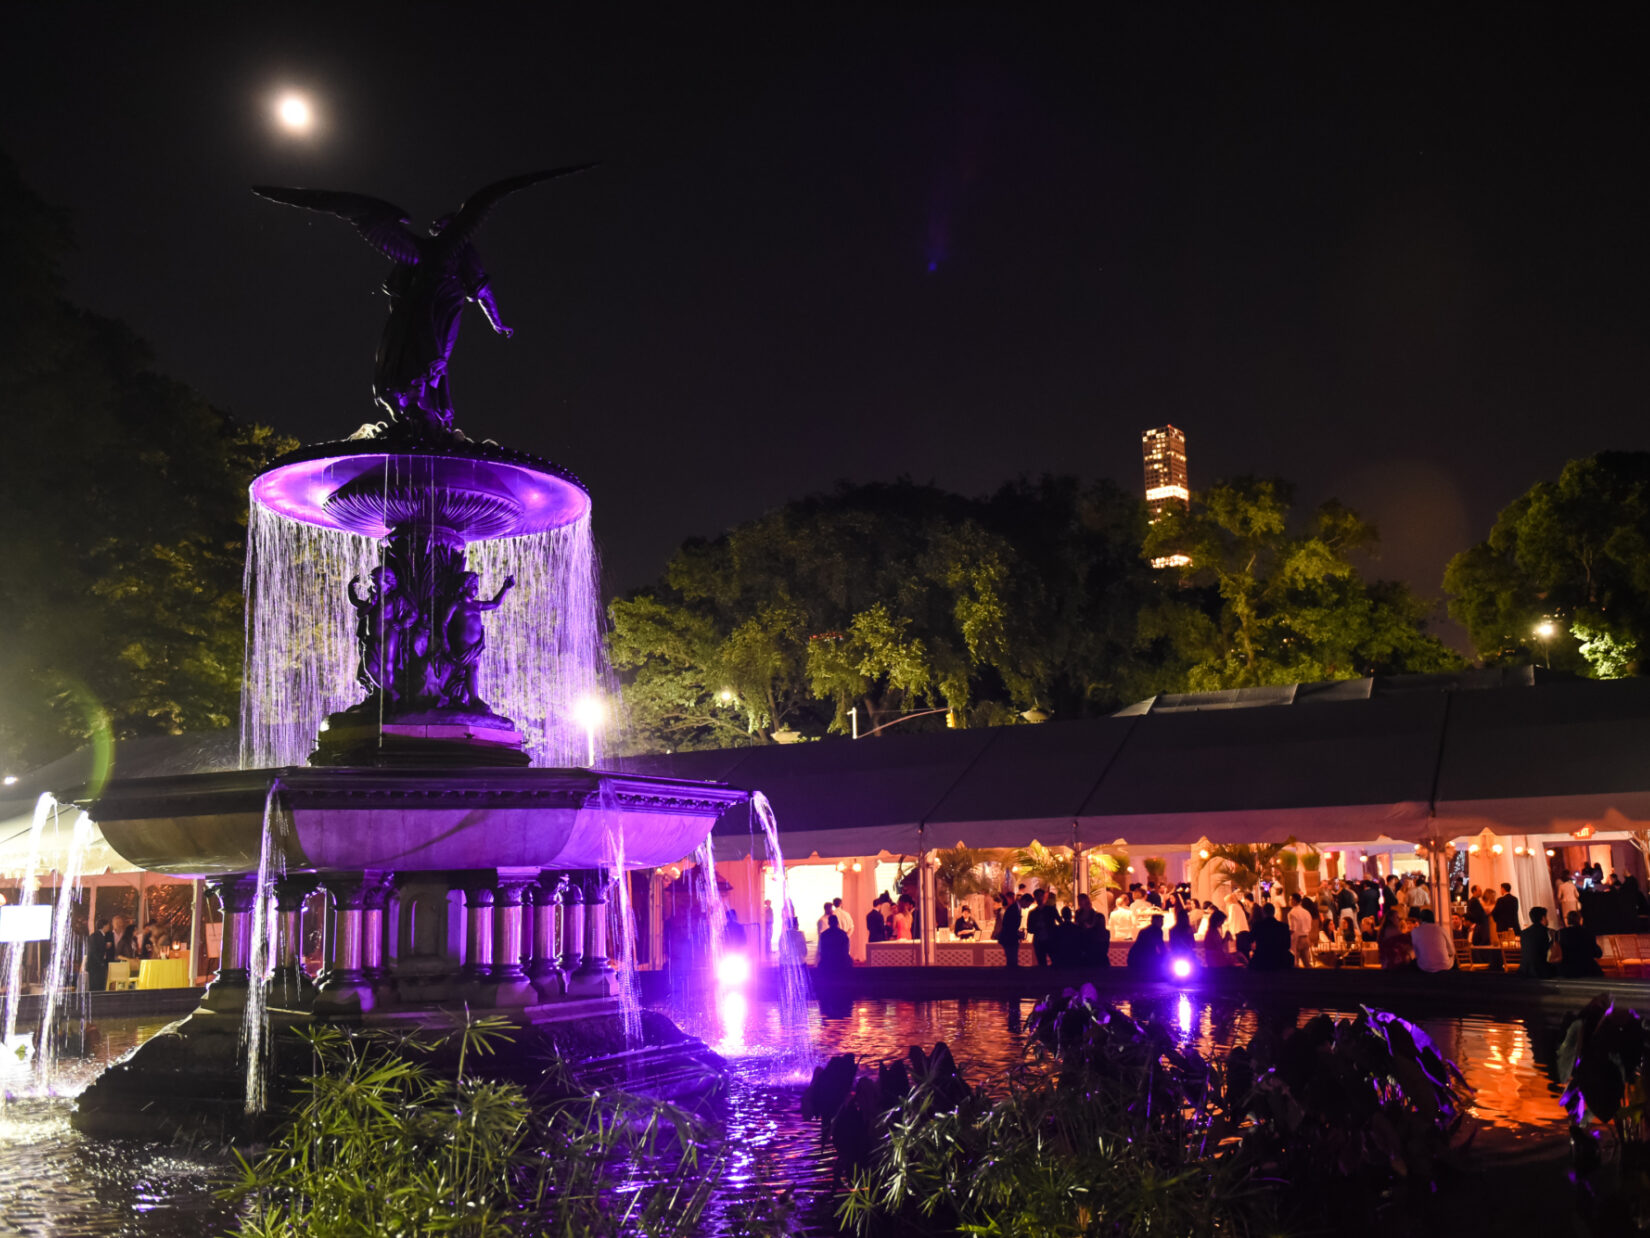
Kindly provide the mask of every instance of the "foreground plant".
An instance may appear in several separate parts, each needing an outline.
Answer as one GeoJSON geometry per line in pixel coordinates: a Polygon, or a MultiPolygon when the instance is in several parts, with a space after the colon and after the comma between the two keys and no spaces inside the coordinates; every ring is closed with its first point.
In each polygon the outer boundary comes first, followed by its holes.
{"type": "Polygon", "coordinates": [[[1559,1077],[1565,1088],[1561,1101],[1571,1120],[1571,1138],[1578,1184],[1583,1188],[1583,1209],[1600,1233],[1650,1229],[1650,1018],[1612,1002],[1607,992],[1567,1018],[1558,1057],[1559,1077]],[[1603,1130],[1611,1133],[1614,1150],[1613,1165],[1607,1164],[1600,1137],[1603,1130]]]}
{"type": "Polygon", "coordinates": [[[556,1063],[532,1097],[519,1085],[482,1079],[473,1067],[510,1038],[506,1021],[488,1018],[468,1021],[449,1036],[408,1035],[395,1040],[319,1026],[303,1033],[315,1054],[316,1072],[302,1084],[300,1101],[268,1152],[254,1164],[241,1157],[241,1179],[223,1193],[250,1205],[239,1238],[366,1238],[370,1235],[656,1235],[662,1238],[693,1232],[719,1175],[719,1162],[701,1162],[701,1126],[674,1105],[620,1093],[593,1094],[576,1087],[556,1063]],[[439,1054],[456,1052],[456,1069],[439,1071],[432,1063],[439,1054]]]}
{"type": "Polygon", "coordinates": [[[1289,1224],[1314,1229],[1349,1207],[1366,1216],[1428,1196],[1457,1144],[1466,1100],[1463,1078],[1417,1027],[1395,1016],[1365,1009],[1355,1020],[1316,1019],[1279,1037],[1263,1031],[1224,1064],[1207,1060],[1164,1025],[1132,1018],[1101,1002],[1090,986],[1039,1003],[1028,1025],[1033,1058],[989,1093],[966,1085],[942,1044],[930,1058],[913,1049],[909,1069],[883,1067],[877,1080],[851,1078],[852,1063],[835,1062],[817,1077],[808,1102],[827,1122],[849,1190],[839,1201],[838,1217],[857,1233],[1043,1234],[1057,1236],[1165,1235],[1171,1238],[1272,1233],[1289,1224]],[[1292,1192],[1289,1183],[1321,1183],[1327,1190],[1292,1192]],[[830,1103],[845,1096],[833,1118],[830,1103]]]}

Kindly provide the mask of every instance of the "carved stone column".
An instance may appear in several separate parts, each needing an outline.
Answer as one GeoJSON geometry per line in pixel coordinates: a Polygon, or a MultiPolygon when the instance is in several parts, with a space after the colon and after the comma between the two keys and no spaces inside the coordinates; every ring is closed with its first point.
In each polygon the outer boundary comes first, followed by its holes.
{"type": "Polygon", "coordinates": [[[493,952],[489,978],[492,1003],[498,1006],[523,1006],[537,1003],[537,992],[528,981],[522,963],[523,915],[522,893],[537,878],[536,871],[513,872],[501,869],[497,875],[493,901],[493,952]]]}
{"type": "Polygon", "coordinates": [[[364,979],[374,984],[382,982],[388,976],[383,964],[385,900],[391,888],[383,878],[369,880],[364,888],[361,924],[361,965],[364,979]]]}
{"type": "Polygon", "coordinates": [[[302,911],[306,900],[317,887],[317,879],[309,874],[280,877],[274,884],[277,937],[275,968],[271,983],[272,1000],[279,1006],[306,1005],[314,1000],[315,986],[302,966],[302,911]]]}
{"type": "Polygon", "coordinates": [[[555,906],[556,940],[561,950],[556,960],[556,968],[569,978],[582,964],[582,954],[585,938],[585,915],[583,890],[564,873],[560,877],[552,897],[555,906]]]}
{"type": "Polygon", "coordinates": [[[248,986],[252,924],[257,895],[256,876],[244,875],[220,878],[209,882],[207,888],[218,900],[224,918],[220,952],[220,965],[210,985],[203,1005],[215,1010],[244,1005],[248,986]]]}
{"type": "Polygon", "coordinates": [[[494,935],[493,920],[494,892],[491,888],[477,884],[466,887],[465,892],[467,950],[464,974],[467,979],[479,982],[488,980],[492,976],[494,935]]]}
{"type": "Polygon", "coordinates": [[[386,978],[394,979],[399,965],[399,955],[400,887],[393,875],[386,875],[382,895],[380,965],[386,978]]]}
{"type": "Polygon", "coordinates": [[[594,997],[613,996],[617,991],[617,982],[607,958],[606,878],[599,872],[584,875],[585,951],[579,967],[569,978],[569,991],[577,996],[594,997]]]}
{"type": "Polygon", "coordinates": [[[545,1002],[566,994],[566,985],[561,972],[557,970],[556,933],[557,905],[554,900],[551,874],[544,874],[537,883],[528,887],[534,928],[526,975],[545,1002]]]}
{"type": "Polygon", "coordinates": [[[331,897],[335,911],[334,930],[331,936],[326,969],[322,975],[315,1009],[317,1013],[359,1013],[371,1009],[375,1003],[372,989],[363,972],[363,916],[368,883],[361,875],[351,874],[323,879],[322,886],[331,897]]]}

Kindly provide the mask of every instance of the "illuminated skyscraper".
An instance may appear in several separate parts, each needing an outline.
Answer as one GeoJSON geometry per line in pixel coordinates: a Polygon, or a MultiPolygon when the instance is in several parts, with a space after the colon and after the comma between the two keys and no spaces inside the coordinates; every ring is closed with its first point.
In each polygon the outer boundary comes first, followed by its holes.
{"type": "MultiPolygon", "coordinates": [[[[1174,505],[1184,510],[1189,509],[1190,497],[1184,433],[1170,424],[1143,432],[1142,451],[1145,481],[1145,495],[1151,520],[1154,524],[1168,506],[1174,505]]],[[[1192,563],[1188,556],[1178,553],[1154,558],[1151,565],[1156,568],[1187,567],[1192,563]]]]}
{"type": "Polygon", "coordinates": [[[1168,505],[1177,504],[1184,510],[1189,508],[1190,497],[1184,433],[1170,424],[1143,432],[1142,447],[1145,482],[1145,495],[1151,519],[1154,523],[1168,505]]]}

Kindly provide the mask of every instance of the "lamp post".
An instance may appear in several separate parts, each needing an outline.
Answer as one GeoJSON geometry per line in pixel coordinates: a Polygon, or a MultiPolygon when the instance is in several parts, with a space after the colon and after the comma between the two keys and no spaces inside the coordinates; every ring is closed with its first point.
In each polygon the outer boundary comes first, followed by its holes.
{"type": "Polygon", "coordinates": [[[1550,641],[1556,631],[1555,625],[1550,621],[1544,621],[1535,628],[1535,633],[1542,642],[1544,651],[1545,668],[1551,670],[1550,655],[1550,641]]]}
{"type": "Polygon", "coordinates": [[[593,767],[595,762],[594,738],[596,731],[605,719],[606,707],[600,699],[594,696],[584,696],[575,703],[573,712],[575,720],[584,728],[587,740],[587,767],[593,767]]]}

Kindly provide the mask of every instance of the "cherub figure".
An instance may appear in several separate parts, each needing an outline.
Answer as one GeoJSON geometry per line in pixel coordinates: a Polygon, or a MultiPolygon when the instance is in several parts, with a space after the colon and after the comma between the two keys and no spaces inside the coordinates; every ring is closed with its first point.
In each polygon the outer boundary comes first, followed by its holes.
{"type": "Polygon", "coordinates": [[[515,583],[513,575],[506,576],[498,592],[488,601],[479,598],[479,576],[474,572],[465,571],[461,578],[456,596],[447,609],[442,625],[450,671],[444,688],[449,704],[472,708],[480,705],[476,686],[478,663],[485,644],[485,627],[482,614],[499,608],[505,596],[515,583]]]}
{"type": "Polygon", "coordinates": [[[357,613],[357,640],[360,657],[357,679],[367,689],[381,691],[388,702],[399,701],[397,682],[403,661],[402,634],[417,622],[417,608],[399,587],[394,569],[386,563],[369,571],[365,593],[358,592],[362,583],[360,576],[351,580],[347,588],[348,598],[357,613]]]}

